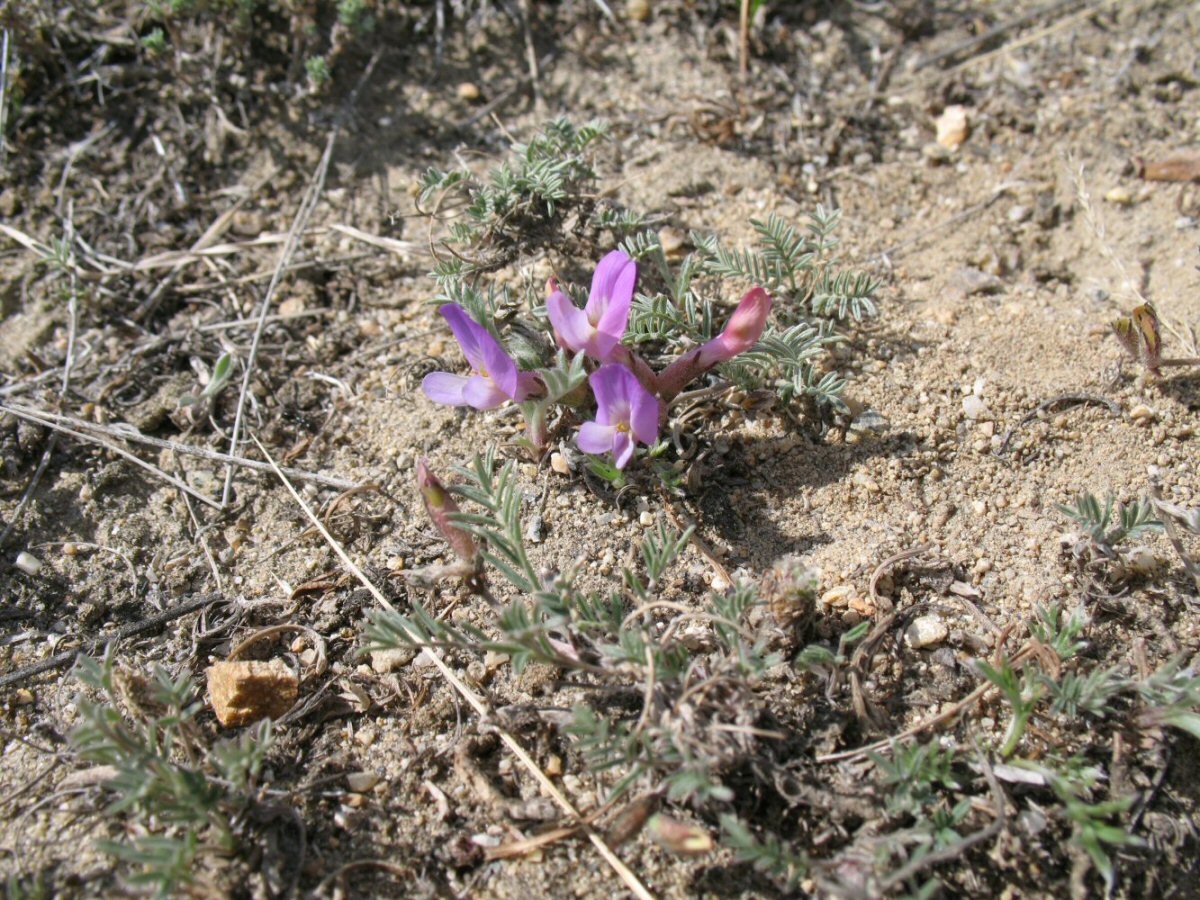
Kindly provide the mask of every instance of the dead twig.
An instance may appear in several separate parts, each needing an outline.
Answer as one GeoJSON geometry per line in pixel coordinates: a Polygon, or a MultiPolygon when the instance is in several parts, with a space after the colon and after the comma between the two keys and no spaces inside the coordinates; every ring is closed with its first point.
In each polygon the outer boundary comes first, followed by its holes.
{"type": "MultiPolygon", "coordinates": [[[[106,426],[19,405],[0,404],[0,411],[53,428],[68,426],[76,431],[63,430],[87,442],[100,444],[108,449],[112,446],[85,432],[90,432],[200,458],[264,472],[273,472],[272,467],[267,463],[200,447],[145,435],[129,426],[125,427],[106,426]]],[[[351,481],[317,473],[311,473],[289,467],[282,467],[282,471],[294,480],[311,482],[343,490],[359,489],[363,486],[351,481]]]]}
{"type": "Polygon", "coordinates": [[[81,654],[94,653],[106,644],[143,634],[157,629],[165,624],[223,599],[223,595],[219,593],[207,593],[196,595],[162,612],[118,629],[110,635],[86,642],[78,649],[63,652],[44,660],[23,667],[0,677],[0,689],[19,683],[35,675],[70,665],[81,654]]]}
{"type": "MultiPolygon", "coordinates": [[[[411,879],[415,873],[409,867],[378,859],[363,859],[344,864],[324,878],[318,885],[314,891],[314,896],[322,896],[334,882],[339,882],[350,872],[361,869],[377,869],[402,878],[411,879]]],[[[340,896],[340,893],[334,895],[340,896]]]]}
{"type": "Polygon", "coordinates": [[[1160,479],[1156,471],[1150,478],[1150,492],[1153,503],[1166,532],[1168,539],[1183,565],[1188,575],[1192,578],[1198,594],[1200,596],[1200,565],[1188,554],[1180,536],[1175,518],[1177,508],[1163,500],[1160,479]]]}
{"type": "Polygon", "coordinates": [[[1002,23],[959,43],[924,58],[915,64],[912,71],[916,72],[983,46],[996,40],[1007,32],[1076,4],[1079,0],[1058,0],[1046,6],[1036,9],[1002,23]]]}
{"type": "MultiPolygon", "coordinates": [[[[984,682],[961,700],[942,712],[919,722],[896,735],[853,749],[817,756],[814,760],[819,763],[864,759],[872,752],[885,751],[896,743],[953,720],[975,704],[995,686],[989,682],[984,682]]],[[[1026,645],[1009,661],[1014,669],[1018,669],[1036,651],[1032,645],[1026,645]]]]}
{"type": "MultiPolygon", "coordinates": [[[[333,150],[342,125],[372,73],[382,53],[377,50],[368,63],[337,118],[328,138],[320,161],[298,210],[279,258],[276,270],[263,296],[241,384],[231,433],[229,455],[236,455],[240,441],[246,402],[269,309],[283,277],[283,273],[299,246],[301,237],[318,202],[332,157],[333,150]]],[[[220,505],[222,509],[227,507],[231,498],[234,466],[230,465],[227,469],[220,505]]]]}
{"type": "Polygon", "coordinates": [[[879,581],[888,569],[900,562],[922,555],[931,548],[931,544],[921,544],[897,553],[882,561],[872,573],[869,583],[869,594],[875,609],[889,614],[893,608],[892,602],[878,594],[877,588],[879,581]]]}
{"type": "Polygon", "coordinates": [[[529,0],[520,0],[519,6],[522,29],[526,53],[526,59],[529,75],[529,79],[534,98],[536,111],[539,117],[545,117],[545,100],[541,90],[540,79],[540,66],[532,34],[531,7],[529,0]]]}

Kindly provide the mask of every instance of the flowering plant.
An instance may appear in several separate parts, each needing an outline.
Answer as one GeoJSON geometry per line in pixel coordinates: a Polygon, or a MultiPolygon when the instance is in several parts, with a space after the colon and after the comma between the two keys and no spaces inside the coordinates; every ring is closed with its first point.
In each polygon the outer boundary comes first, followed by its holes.
{"type": "Polygon", "coordinates": [[[622,469],[633,459],[636,443],[654,446],[671,401],[690,383],[715,367],[753,348],[762,336],[772,304],[771,296],[759,285],[747,292],[720,334],[677,358],[658,374],[641,356],[622,343],[628,326],[637,276],[637,263],[620,249],[607,254],[596,267],[587,304],[580,310],[552,279],[545,308],[557,343],[562,349],[556,367],[524,373],[489,331],[455,302],[440,307],[474,374],[468,377],[440,371],[428,374],[421,383],[425,395],[436,402],[484,410],[494,408],[509,400],[520,404],[526,418],[528,441],[538,453],[546,446],[546,409],[553,404],[574,405],[585,376],[595,398],[597,416],[580,428],[577,442],[580,449],[593,454],[612,452],[615,468],[622,469]],[[589,372],[585,359],[600,364],[589,372]]]}

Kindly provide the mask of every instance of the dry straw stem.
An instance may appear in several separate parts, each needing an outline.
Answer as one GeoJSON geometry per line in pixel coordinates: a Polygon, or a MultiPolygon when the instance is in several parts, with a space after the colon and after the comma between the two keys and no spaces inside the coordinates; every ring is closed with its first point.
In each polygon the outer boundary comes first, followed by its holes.
{"type": "MultiPolygon", "coordinates": [[[[288,491],[310,521],[354,577],[368,590],[379,605],[389,612],[396,613],[395,608],[349,557],[342,546],[332,535],[278,467],[264,446],[251,434],[254,441],[288,491]]],[[[506,730],[496,727],[496,732],[510,751],[539,784],[542,789],[560,808],[567,815],[581,821],[585,818],[541,769],[517,740],[506,730]]],[[[424,650],[442,675],[462,697],[481,719],[492,721],[497,720],[487,703],[456,675],[446,663],[439,649],[425,645],[424,650]]],[[[616,855],[599,834],[587,828],[587,836],[600,854],[633,894],[641,900],[651,900],[652,896],[640,880],[616,855]]],[[[418,636],[399,626],[409,641],[415,645],[423,644],[418,636]]]]}
{"type": "MultiPolygon", "coordinates": [[[[60,430],[87,442],[94,443],[109,449],[114,446],[98,437],[101,435],[218,462],[264,472],[275,471],[268,463],[146,435],[133,429],[102,425],[17,404],[0,404],[0,411],[40,424],[48,428],[60,430]]],[[[341,490],[351,490],[363,488],[359,483],[326,475],[285,467],[281,470],[295,480],[306,481],[341,490]]]]}
{"type": "MultiPolygon", "coordinates": [[[[945,723],[952,721],[976,703],[986,694],[995,687],[991,682],[985,681],[965,697],[943,712],[919,722],[898,734],[884,738],[871,744],[848,750],[817,756],[815,762],[822,763],[865,759],[869,753],[889,751],[899,742],[945,723]]],[[[1016,670],[1037,651],[1035,645],[1027,644],[1010,659],[1010,665],[1016,670]]]]}

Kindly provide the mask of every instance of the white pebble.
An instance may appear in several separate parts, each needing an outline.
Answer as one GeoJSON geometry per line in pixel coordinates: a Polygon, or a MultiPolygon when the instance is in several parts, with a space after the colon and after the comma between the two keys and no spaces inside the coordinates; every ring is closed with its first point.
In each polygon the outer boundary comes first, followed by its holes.
{"type": "Polygon", "coordinates": [[[963,398],[962,403],[964,414],[968,419],[974,420],[982,418],[987,415],[988,410],[985,402],[978,396],[972,394],[963,398]]]}
{"type": "Polygon", "coordinates": [[[346,778],[347,784],[351,790],[357,793],[364,793],[370,790],[380,781],[380,777],[376,773],[360,771],[348,774],[346,778]]]}
{"type": "Polygon", "coordinates": [[[927,615],[916,618],[906,631],[905,636],[908,643],[913,649],[921,649],[939,644],[947,638],[949,632],[946,625],[938,615],[927,615]]]}
{"type": "Polygon", "coordinates": [[[14,565],[21,571],[30,576],[36,576],[40,571],[42,564],[37,558],[27,552],[23,551],[17,555],[14,565]]]}

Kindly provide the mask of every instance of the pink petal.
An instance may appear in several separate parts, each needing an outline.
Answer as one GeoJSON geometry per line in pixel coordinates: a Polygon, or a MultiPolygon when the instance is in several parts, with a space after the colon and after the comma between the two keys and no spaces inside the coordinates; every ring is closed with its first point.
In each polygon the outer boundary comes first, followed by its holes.
{"type": "Polygon", "coordinates": [[[620,365],[610,363],[599,368],[588,377],[597,403],[597,421],[604,425],[613,425],[628,421],[630,409],[630,384],[640,387],[636,379],[629,370],[620,365]]]}
{"type": "Polygon", "coordinates": [[[638,441],[649,446],[655,443],[658,435],[659,401],[637,382],[636,388],[631,390],[631,407],[630,424],[633,435],[638,441]]]}
{"type": "Polygon", "coordinates": [[[606,453],[612,449],[616,432],[615,426],[602,425],[596,422],[586,422],[580,428],[577,439],[578,446],[584,452],[598,455],[606,453]]]}
{"type": "Polygon", "coordinates": [[[618,431],[614,436],[612,443],[612,448],[614,456],[614,463],[617,469],[623,469],[633,457],[635,444],[627,432],[618,431]]]}
{"type": "Polygon", "coordinates": [[[498,388],[510,399],[515,399],[518,389],[518,371],[514,361],[491,335],[485,332],[480,338],[480,345],[487,375],[498,388]]]}
{"type": "Polygon", "coordinates": [[[522,372],[518,374],[517,388],[515,394],[511,396],[514,401],[519,402],[525,399],[531,395],[536,394],[542,391],[542,385],[537,375],[530,372],[522,372]]]}
{"type": "Polygon", "coordinates": [[[585,346],[588,355],[602,362],[608,362],[613,355],[623,334],[623,325],[621,333],[616,335],[607,334],[599,330],[595,331],[585,346]]]}
{"type": "Polygon", "coordinates": [[[467,379],[463,391],[463,398],[467,404],[478,410],[485,410],[498,407],[510,397],[490,379],[476,375],[467,379]]]}
{"type": "Polygon", "coordinates": [[[595,332],[585,313],[574,306],[568,297],[562,291],[557,291],[546,300],[547,312],[560,344],[575,352],[583,351],[595,332]]]}
{"type": "Polygon", "coordinates": [[[474,321],[460,305],[449,303],[439,307],[439,312],[445,318],[471,367],[477,371],[485,365],[484,358],[480,343],[481,334],[491,338],[485,328],[474,321]]]}
{"type": "Polygon", "coordinates": [[[463,396],[468,379],[464,377],[444,372],[432,372],[425,376],[422,382],[422,390],[428,398],[438,403],[458,406],[467,405],[468,401],[463,396]]]}
{"type": "Polygon", "coordinates": [[[615,250],[606,255],[596,267],[586,310],[589,320],[596,323],[597,330],[619,341],[626,331],[637,274],[636,263],[621,251],[615,250]]]}

